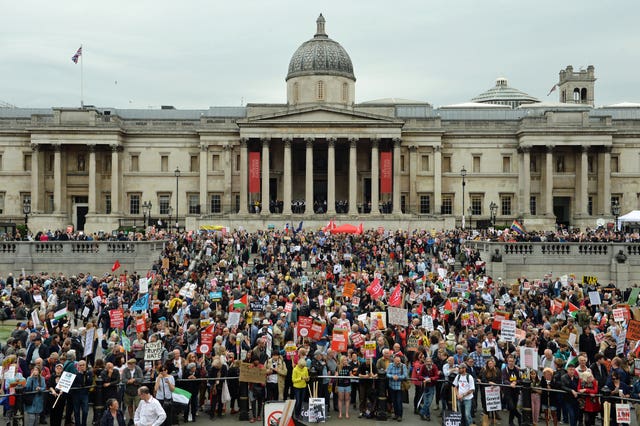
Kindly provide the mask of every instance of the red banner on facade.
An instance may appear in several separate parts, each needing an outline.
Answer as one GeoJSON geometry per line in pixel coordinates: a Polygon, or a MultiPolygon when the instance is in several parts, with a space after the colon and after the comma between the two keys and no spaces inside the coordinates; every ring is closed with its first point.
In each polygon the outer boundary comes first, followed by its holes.
{"type": "Polygon", "coordinates": [[[389,151],[381,151],[380,154],[380,194],[388,194],[392,193],[392,178],[393,172],[392,153],[389,151]]]}
{"type": "Polygon", "coordinates": [[[254,151],[249,152],[249,193],[252,194],[260,193],[260,171],[261,173],[260,160],[261,156],[260,152],[254,151]]]}

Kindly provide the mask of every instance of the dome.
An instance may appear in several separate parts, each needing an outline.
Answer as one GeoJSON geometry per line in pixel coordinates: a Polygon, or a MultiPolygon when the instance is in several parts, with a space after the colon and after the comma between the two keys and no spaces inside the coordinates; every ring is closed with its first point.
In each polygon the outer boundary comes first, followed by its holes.
{"type": "Polygon", "coordinates": [[[519,90],[509,86],[506,78],[502,77],[496,79],[496,83],[494,87],[479,95],[473,98],[472,102],[493,104],[508,105],[514,108],[524,104],[539,102],[537,98],[531,96],[519,90]]]}
{"type": "Polygon", "coordinates": [[[329,38],[325,31],[325,20],[321,13],[317,20],[317,32],[313,38],[303,43],[296,51],[291,58],[286,79],[287,81],[293,77],[315,75],[326,75],[341,76],[355,81],[351,59],[343,47],[337,42],[329,38]]]}

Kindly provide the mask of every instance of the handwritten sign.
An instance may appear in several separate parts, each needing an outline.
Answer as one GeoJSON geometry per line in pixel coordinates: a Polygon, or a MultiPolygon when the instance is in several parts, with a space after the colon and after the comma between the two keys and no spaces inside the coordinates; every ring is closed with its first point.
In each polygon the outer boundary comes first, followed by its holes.
{"type": "Polygon", "coordinates": [[[251,383],[266,384],[266,369],[263,367],[255,367],[249,363],[241,363],[240,368],[239,381],[242,382],[251,383]]]}
{"type": "Polygon", "coordinates": [[[502,320],[501,323],[501,332],[502,338],[506,341],[511,342],[515,342],[515,338],[516,322],[512,320],[502,320]]]}
{"type": "Polygon", "coordinates": [[[156,342],[145,343],[145,350],[144,359],[147,361],[160,360],[162,357],[162,342],[156,342]]]}
{"type": "Polygon", "coordinates": [[[502,409],[501,405],[500,386],[489,386],[485,388],[485,394],[486,408],[488,412],[499,411],[502,409]]]}
{"type": "Polygon", "coordinates": [[[56,384],[56,389],[60,390],[65,393],[68,393],[75,379],[76,375],[72,373],[66,371],[62,373],[62,374],[57,385],[56,384]]]}

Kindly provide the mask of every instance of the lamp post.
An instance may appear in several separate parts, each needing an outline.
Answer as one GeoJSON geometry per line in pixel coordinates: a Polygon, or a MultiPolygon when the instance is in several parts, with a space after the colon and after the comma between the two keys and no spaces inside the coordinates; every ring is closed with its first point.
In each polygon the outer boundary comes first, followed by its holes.
{"type": "Polygon", "coordinates": [[[146,201],[142,204],[143,214],[143,219],[144,227],[147,228],[148,224],[148,219],[150,218],[150,214],[152,206],[152,204],[150,201],[146,201]]]}
{"type": "Polygon", "coordinates": [[[176,231],[179,231],[179,199],[178,201],[179,194],[179,183],[180,171],[178,167],[174,172],[174,174],[176,178],[176,225],[176,231]]]}
{"type": "Polygon", "coordinates": [[[30,199],[26,198],[23,201],[23,205],[22,207],[23,213],[25,217],[25,223],[26,233],[28,233],[28,217],[31,212],[31,203],[30,199]]]}
{"type": "Polygon", "coordinates": [[[173,206],[169,206],[168,209],[168,217],[167,226],[169,231],[170,231],[172,219],[173,206]]]}
{"type": "Polygon", "coordinates": [[[461,169],[460,174],[462,178],[462,221],[461,226],[463,230],[465,227],[465,189],[466,183],[465,178],[467,174],[466,170],[463,165],[463,168],[461,169]]]}
{"type": "Polygon", "coordinates": [[[492,201],[489,206],[490,210],[492,227],[496,228],[495,227],[496,219],[497,214],[498,206],[495,202],[492,201]]]}
{"type": "Polygon", "coordinates": [[[612,213],[615,217],[615,221],[614,226],[615,231],[618,231],[618,218],[620,215],[620,206],[618,200],[614,200],[614,202],[612,205],[611,209],[612,213]]]}

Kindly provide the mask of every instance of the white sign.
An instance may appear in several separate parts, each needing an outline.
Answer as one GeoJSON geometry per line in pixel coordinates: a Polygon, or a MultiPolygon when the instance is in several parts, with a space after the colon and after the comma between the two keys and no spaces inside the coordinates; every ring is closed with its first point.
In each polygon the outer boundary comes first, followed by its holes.
{"type": "Polygon", "coordinates": [[[617,423],[623,423],[630,424],[630,408],[629,404],[625,404],[617,403],[615,404],[616,408],[616,417],[617,423]]]}
{"type": "Polygon", "coordinates": [[[520,347],[520,369],[527,369],[538,370],[538,357],[536,348],[520,347]]]}
{"type": "Polygon", "coordinates": [[[626,310],[625,308],[615,308],[613,311],[614,320],[617,322],[622,322],[626,319],[624,317],[626,310]]]}
{"type": "Polygon", "coordinates": [[[42,303],[43,300],[41,294],[34,294],[33,296],[34,302],[38,303],[42,303]]]}
{"type": "Polygon", "coordinates": [[[433,318],[429,315],[423,315],[422,318],[422,327],[426,329],[428,331],[433,331],[434,329],[433,318]]]}
{"type": "Polygon", "coordinates": [[[57,385],[56,384],[56,389],[60,390],[65,393],[68,393],[75,379],[76,375],[72,373],[65,371],[64,371],[61,376],[57,385]]]}
{"type": "Polygon", "coordinates": [[[85,335],[84,348],[84,352],[83,357],[86,357],[90,355],[93,351],[93,347],[95,332],[96,328],[91,328],[86,330],[85,335]]]}
{"type": "Polygon", "coordinates": [[[82,314],[81,314],[83,318],[87,319],[89,316],[90,309],[86,306],[83,309],[82,314]]]}
{"type": "Polygon", "coordinates": [[[485,394],[486,408],[488,412],[499,411],[502,409],[501,405],[500,386],[489,386],[485,388],[485,394]]]}
{"type": "Polygon", "coordinates": [[[599,305],[601,304],[601,300],[600,295],[597,291],[591,291],[587,294],[589,294],[590,304],[593,305],[599,305]]]}
{"type": "Polygon", "coordinates": [[[151,342],[145,344],[145,352],[144,359],[148,361],[159,360],[162,358],[162,342],[158,341],[159,342],[151,342]]]}
{"type": "Polygon", "coordinates": [[[367,313],[363,313],[363,314],[358,315],[357,319],[359,322],[366,323],[367,319],[367,313]]]}
{"type": "Polygon", "coordinates": [[[236,327],[239,325],[240,319],[240,312],[230,312],[228,318],[227,323],[227,327],[232,328],[232,327],[236,327]]]}
{"type": "Polygon", "coordinates": [[[501,335],[504,340],[510,342],[515,342],[515,338],[516,322],[512,320],[501,320],[501,335]]]}
{"type": "Polygon", "coordinates": [[[310,398],[309,400],[308,419],[309,423],[318,423],[322,422],[323,424],[326,420],[325,403],[325,398],[310,398]]]}
{"type": "Polygon", "coordinates": [[[389,320],[389,324],[405,326],[408,326],[408,313],[407,309],[392,307],[388,307],[389,320]]]}
{"type": "Polygon", "coordinates": [[[149,284],[149,280],[145,277],[139,279],[139,293],[143,294],[148,293],[149,284]]]}
{"type": "Polygon", "coordinates": [[[39,312],[36,308],[35,310],[31,312],[31,316],[34,327],[38,327],[40,324],[39,316],[38,314],[39,312]]]}
{"type": "Polygon", "coordinates": [[[624,352],[625,343],[626,339],[626,330],[622,330],[622,331],[618,336],[616,343],[616,355],[623,354],[624,352]]]}

